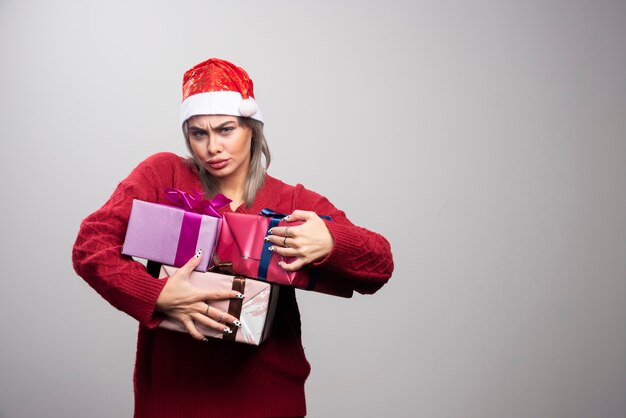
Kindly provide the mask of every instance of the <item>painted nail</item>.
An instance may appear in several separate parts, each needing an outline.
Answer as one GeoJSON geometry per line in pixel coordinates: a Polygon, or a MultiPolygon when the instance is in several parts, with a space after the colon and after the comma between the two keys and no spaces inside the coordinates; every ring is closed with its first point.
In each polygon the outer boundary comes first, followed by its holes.
{"type": "Polygon", "coordinates": [[[263,239],[267,242],[271,241],[270,240],[268,236],[267,236],[263,239]]]}
{"type": "Polygon", "coordinates": [[[283,220],[285,220],[285,221],[289,220],[290,216],[291,215],[288,215],[284,217],[283,220]]]}
{"type": "Polygon", "coordinates": [[[203,338],[202,342],[206,342],[205,343],[209,341],[208,338],[203,338]]]}
{"type": "Polygon", "coordinates": [[[200,257],[202,253],[202,249],[198,249],[194,257],[197,258],[199,258],[200,257]]]}
{"type": "Polygon", "coordinates": [[[267,249],[272,252],[274,251],[274,247],[272,246],[271,246],[267,249]]]}
{"type": "Polygon", "coordinates": [[[237,320],[233,322],[234,325],[238,327],[242,327],[240,326],[242,325],[240,321],[237,320]]]}
{"type": "Polygon", "coordinates": [[[232,334],[232,330],[228,327],[225,327],[224,329],[224,333],[231,334],[232,334]]]}
{"type": "Polygon", "coordinates": [[[240,293],[239,292],[236,296],[236,298],[240,299],[244,299],[245,297],[245,295],[240,293]]]}
{"type": "Polygon", "coordinates": [[[271,234],[269,235],[273,234],[273,228],[272,228],[268,230],[268,234],[271,234]]]}

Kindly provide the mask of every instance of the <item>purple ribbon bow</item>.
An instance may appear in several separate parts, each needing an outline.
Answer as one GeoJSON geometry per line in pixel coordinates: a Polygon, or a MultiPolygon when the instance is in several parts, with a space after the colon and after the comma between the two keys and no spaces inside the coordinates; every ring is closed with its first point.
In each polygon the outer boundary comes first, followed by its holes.
{"type": "Polygon", "coordinates": [[[212,200],[204,200],[202,192],[196,192],[192,194],[177,189],[169,188],[164,190],[166,199],[173,205],[182,208],[183,210],[208,215],[214,217],[221,218],[221,215],[216,210],[230,203],[232,200],[221,194],[217,194],[212,200]]]}
{"type": "Polygon", "coordinates": [[[217,194],[211,201],[203,199],[203,195],[200,191],[192,194],[176,189],[169,188],[164,191],[166,199],[174,206],[177,206],[185,211],[181,227],[174,265],[179,268],[186,263],[195,253],[202,222],[202,215],[207,215],[218,219],[222,217],[216,210],[232,202],[225,195],[217,194]]]}

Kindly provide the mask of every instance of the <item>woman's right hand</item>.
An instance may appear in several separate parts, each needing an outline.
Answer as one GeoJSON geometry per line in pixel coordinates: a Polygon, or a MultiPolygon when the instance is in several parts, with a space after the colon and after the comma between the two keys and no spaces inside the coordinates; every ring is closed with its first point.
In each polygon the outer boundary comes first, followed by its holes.
{"type": "Polygon", "coordinates": [[[156,310],[157,310],[182,323],[193,338],[203,341],[208,341],[197,329],[195,325],[198,323],[221,332],[232,333],[230,326],[241,326],[240,322],[235,317],[208,305],[205,301],[212,300],[222,300],[236,298],[243,298],[242,294],[236,291],[203,291],[193,286],[189,280],[189,276],[194,269],[201,261],[202,250],[198,250],[195,256],[190,259],[187,263],[176,271],[168,280],[156,301],[156,310]]]}

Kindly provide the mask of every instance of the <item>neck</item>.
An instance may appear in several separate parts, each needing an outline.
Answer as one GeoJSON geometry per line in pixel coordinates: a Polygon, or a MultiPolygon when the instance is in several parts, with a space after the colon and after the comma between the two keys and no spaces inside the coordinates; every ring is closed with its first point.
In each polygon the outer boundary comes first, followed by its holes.
{"type": "Polygon", "coordinates": [[[233,178],[226,178],[220,179],[219,184],[219,191],[228,198],[232,200],[230,205],[232,210],[234,210],[243,202],[245,183],[245,176],[241,177],[233,178]]]}

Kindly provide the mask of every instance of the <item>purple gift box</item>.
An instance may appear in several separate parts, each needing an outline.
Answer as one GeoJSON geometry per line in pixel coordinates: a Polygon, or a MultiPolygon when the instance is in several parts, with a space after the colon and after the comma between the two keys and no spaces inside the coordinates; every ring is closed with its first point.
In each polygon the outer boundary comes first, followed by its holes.
{"type": "Polygon", "coordinates": [[[203,251],[202,259],[195,271],[206,271],[213,254],[221,225],[221,219],[215,209],[218,205],[212,205],[207,201],[201,201],[206,204],[199,208],[193,204],[199,202],[198,198],[179,191],[169,190],[165,193],[180,193],[186,201],[185,209],[167,205],[148,202],[135,199],[133,202],[125,239],[122,249],[122,254],[141,258],[179,267],[187,263],[201,247],[203,251]],[[197,213],[198,209],[205,213],[197,213]],[[212,217],[206,214],[211,213],[212,217]]]}

